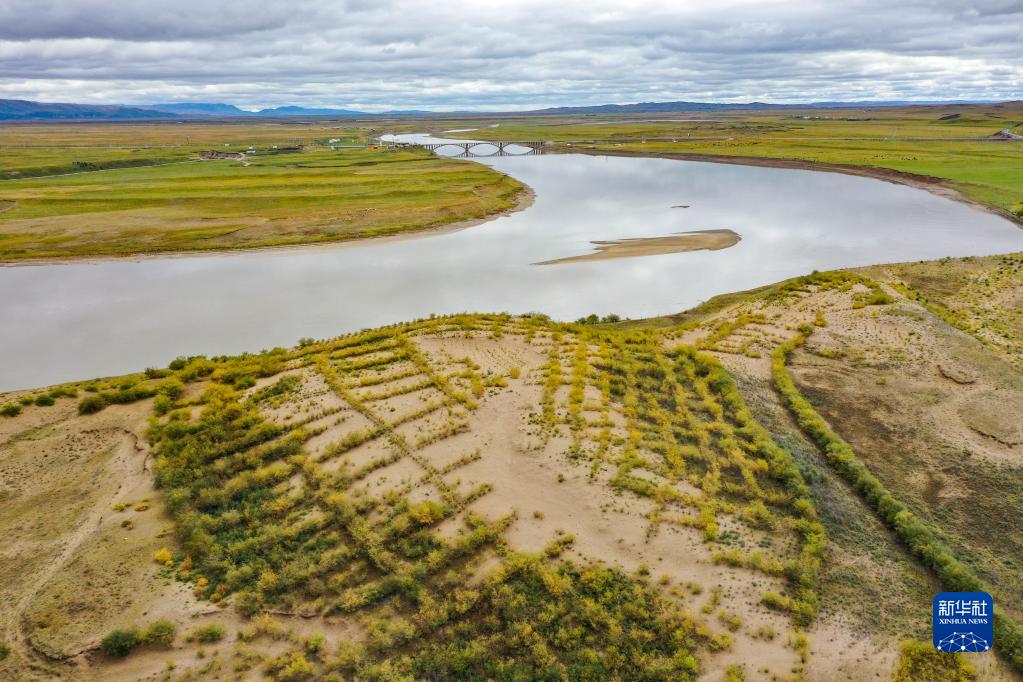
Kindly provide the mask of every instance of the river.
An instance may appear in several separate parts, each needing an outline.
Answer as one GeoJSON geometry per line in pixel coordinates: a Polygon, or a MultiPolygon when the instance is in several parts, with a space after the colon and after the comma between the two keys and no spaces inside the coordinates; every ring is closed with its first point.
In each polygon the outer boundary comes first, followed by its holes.
{"type": "Polygon", "coordinates": [[[657,159],[560,154],[480,159],[534,188],[536,201],[527,209],[460,231],[324,247],[9,267],[0,267],[0,391],[128,372],[165,364],[178,355],[237,353],[293,344],[301,337],[322,338],[353,330],[435,314],[462,312],[543,312],[563,321],[594,313],[636,318],[678,312],[717,294],[751,288],[812,271],[879,263],[1023,251],[1023,230],[1003,218],[921,190],[868,178],[811,171],[657,159]],[[742,240],[729,249],[547,265],[532,264],[591,252],[591,241],[664,236],[683,231],[726,229],[738,233],[742,240]]]}

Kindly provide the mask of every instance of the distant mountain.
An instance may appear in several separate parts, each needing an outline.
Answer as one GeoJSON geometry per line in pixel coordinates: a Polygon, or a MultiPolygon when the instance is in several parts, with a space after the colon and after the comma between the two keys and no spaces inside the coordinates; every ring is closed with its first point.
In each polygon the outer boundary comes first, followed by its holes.
{"type": "Polygon", "coordinates": [[[150,109],[187,116],[249,116],[256,113],[243,110],[233,105],[221,103],[170,103],[168,104],[161,104],[145,105],[150,109]]]}
{"type": "Polygon", "coordinates": [[[355,116],[368,115],[364,112],[343,109],[321,108],[308,108],[296,106],[282,106],[282,107],[262,109],[256,115],[265,116],[355,116]]]}
{"type": "Polygon", "coordinates": [[[33,101],[0,99],[0,120],[109,120],[160,119],[177,118],[176,114],[143,108],[117,105],[89,105],[66,103],[42,103],[33,101]]]}
{"type": "Polygon", "coordinates": [[[587,115],[610,114],[650,114],[680,112],[709,112],[763,110],[864,109],[913,105],[951,105],[980,103],[963,101],[927,102],[896,101],[870,102],[821,102],[797,104],[687,102],[683,101],[561,107],[515,112],[470,112],[462,110],[436,111],[414,110],[391,110],[375,113],[344,109],[286,106],[250,111],[226,103],[169,103],[137,106],[115,105],[88,105],[64,103],[44,103],[22,100],[0,100],[0,120],[102,120],[169,119],[208,117],[226,118],[243,117],[331,116],[335,117],[380,116],[459,115],[463,114],[484,115],[587,115]]]}
{"type": "Polygon", "coordinates": [[[841,102],[836,101],[788,104],[775,104],[759,102],[739,103],[727,103],[673,101],[669,102],[652,102],[629,104],[609,104],[589,106],[557,107],[520,112],[528,114],[630,114],[686,112],[710,112],[756,110],[791,110],[894,107],[916,105],[965,104],[978,103],[963,101],[863,101],[841,102]]]}
{"type": "Polygon", "coordinates": [[[249,111],[241,109],[233,105],[222,103],[170,103],[147,105],[147,108],[188,116],[243,117],[322,116],[357,116],[366,115],[365,112],[344,109],[324,108],[309,108],[297,106],[284,106],[273,108],[265,108],[258,111],[249,111]]]}

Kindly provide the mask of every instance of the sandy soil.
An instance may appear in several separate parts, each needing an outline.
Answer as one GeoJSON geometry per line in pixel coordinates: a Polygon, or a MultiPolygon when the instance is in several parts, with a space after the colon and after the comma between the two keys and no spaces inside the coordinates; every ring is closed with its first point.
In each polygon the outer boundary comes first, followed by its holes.
{"type": "Polygon", "coordinates": [[[548,265],[584,261],[616,259],[704,250],[720,250],[733,246],[742,239],[737,233],[726,229],[717,229],[684,232],[662,237],[634,238],[606,241],[590,241],[597,247],[593,253],[539,262],[533,265],[548,265]]]}

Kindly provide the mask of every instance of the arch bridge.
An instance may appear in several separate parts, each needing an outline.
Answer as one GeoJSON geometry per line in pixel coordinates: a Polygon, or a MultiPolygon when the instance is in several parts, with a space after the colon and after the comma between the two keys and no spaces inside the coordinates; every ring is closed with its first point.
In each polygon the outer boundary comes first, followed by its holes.
{"type": "Polygon", "coordinates": [[[453,156],[461,158],[474,158],[498,156],[522,156],[543,154],[544,141],[509,141],[505,142],[495,141],[455,142],[428,143],[409,143],[408,146],[425,148],[435,153],[443,149],[459,151],[453,156]]]}

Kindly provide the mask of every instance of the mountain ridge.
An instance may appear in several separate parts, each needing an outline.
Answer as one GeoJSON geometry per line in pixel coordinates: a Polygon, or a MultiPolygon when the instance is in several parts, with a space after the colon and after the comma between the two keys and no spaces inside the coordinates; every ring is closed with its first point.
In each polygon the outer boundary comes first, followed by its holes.
{"type": "Polygon", "coordinates": [[[767,103],[763,102],[729,103],[678,101],[552,107],[522,111],[485,111],[471,112],[463,110],[439,111],[396,109],[379,112],[366,112],[351,109],[289,105],[250,111],[231,104],[215,102],[186,102],[145,105],[94,105],[70,103],[51,103],[12,99],[0,99],[0,120],[10,121],[27,120],[151,120],[201,117],[205,118],[321,116],[351,117],[358,116],[400,116],[473,114],[478,115],[589,115],[612,114],[655,114],[659,113],[836,109],[872,109],[885,107],[978,104],[971,101],[831,101],[807,103],[767,103]]]}

